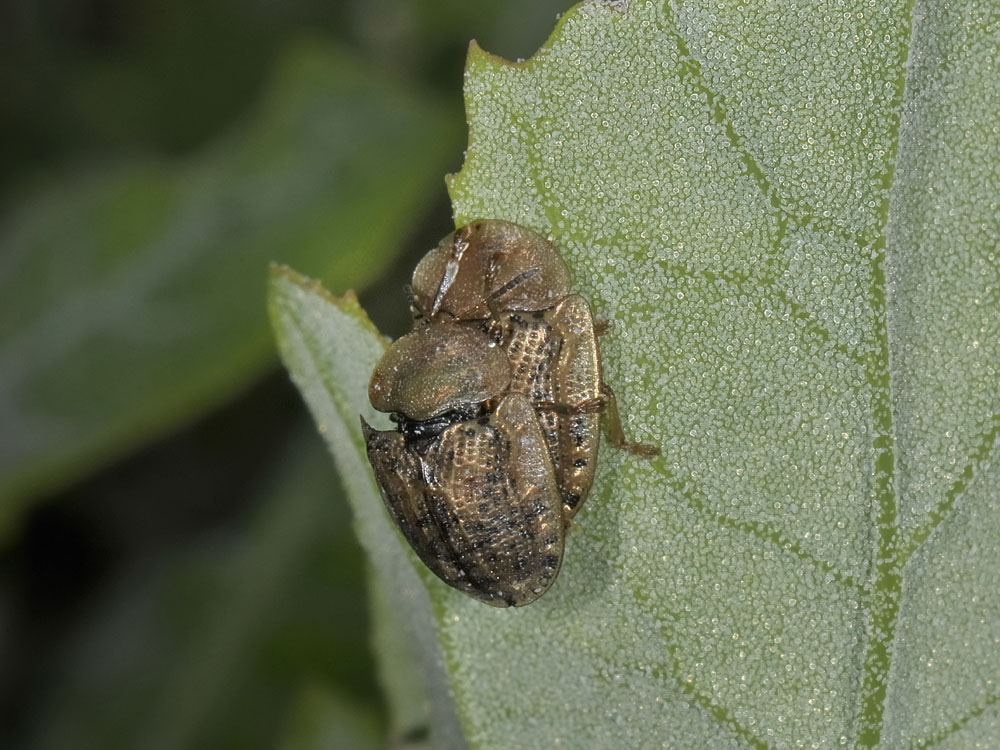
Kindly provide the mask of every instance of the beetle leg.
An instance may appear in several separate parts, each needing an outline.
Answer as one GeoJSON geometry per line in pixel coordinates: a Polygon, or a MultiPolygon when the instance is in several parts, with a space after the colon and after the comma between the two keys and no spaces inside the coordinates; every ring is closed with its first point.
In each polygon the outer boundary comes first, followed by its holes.
{"type": "Polygon", "coordinates": [[[504,337],[505,330],[502,321],[502,313],[498,307],[495,298],[485,294],[486,303],[490,313],[489,328],[489,334],[492,340],[496,343],[501,343],[504,337]]]}
{"type": "Polygon", "coordinates": [[[539,274],[541,269],[537,267],[528,268],[497,288],[496,272],[507,263],[510,255],[509,250],[503,248],[492,251],[484,276],[484,284],[483,297],[492,318],[498,327],[503,318],[503,313],[500,303],[500,299],[539,274]]]}
{"type": "Polygon", "coordinates": [[[617,405],[617,399],[612,389],[605,383],[601,383],[601,396],[575,404],[561,404],[553,402],[536,402],[536,408],[552,411],[558,414],[567,416],[574,415],[606,412],[608,419],[608,432],[611,439],[618,448],[645,458],[651,458],[660,454],[660,449],[654,445],[629,441],[625,435],[617,405]]]}
{"type": "Polygon", "coordinates": [[[600,413],[606,408],[606,400],[602,396],[597,398],[589,399],[576,404],[565,404],[549,401],[540,401],[535,403],[536,408],[553,412],[561,416],[565,416],[600,413]]]}
{"type": "Polygon", "coordinates": [[[601,388],[604,404],[607,410],[607,426],[610,439],[621,449],[645,458],[652,458],[660,454],[660,449],[656,446],[650,444],[634,442],[628,440],[623,430],[620,416],[617,406],[617,399],[610,386],[602,381],[601,388]]]}
{"type": "Polygon", "coordinates": [[[491,257],[483,278],[483,298],[490,313],[489,334],[496,343],[501,343],[504,334],[503,319],[503,314],[497,302],[498,292],[490,292],[494,284],[496,271],[500,261],[495,253],[491,257]]]}
{"type": "Polygon", "coordinates": [[[613,324],[611,321],[603,319],[596,319],[593,324],[594,326],[594,332],[595,338],[609,334],[613,328],[613,324]]]}

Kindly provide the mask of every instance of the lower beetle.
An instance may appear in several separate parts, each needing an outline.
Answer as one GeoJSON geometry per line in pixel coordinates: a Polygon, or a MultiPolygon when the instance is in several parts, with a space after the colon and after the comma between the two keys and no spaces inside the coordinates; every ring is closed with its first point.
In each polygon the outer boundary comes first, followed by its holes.
{"type": "Polygon", "coordinates": [[[481,601],[496,606],[521,606],[533,602],[551,586],[561,566],[565,536],[562,506],[547,445],[531,403],[522,394],[509,394],[490,412],[478,418],[467,419],[459,412],[427,431],[410,422],[399,431],[377,431],[361,419],[368,456],[377,476],[381,493],[392,518],[424,564],[446,583],[481,601]]]}

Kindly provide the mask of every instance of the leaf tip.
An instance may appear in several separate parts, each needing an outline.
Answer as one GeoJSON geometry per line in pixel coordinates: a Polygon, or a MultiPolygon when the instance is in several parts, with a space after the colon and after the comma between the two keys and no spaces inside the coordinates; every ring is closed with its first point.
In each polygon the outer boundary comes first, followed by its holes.
{"type": "Polygon", "coordinates": [[[470,41],[466,59],[466,64],[465,69],[466,75],[472,74],[475,69],[481,66],[494,67],[494,68],[515,64],[501,56],[489,52],[481,47],[475,39],[470,41]]]}

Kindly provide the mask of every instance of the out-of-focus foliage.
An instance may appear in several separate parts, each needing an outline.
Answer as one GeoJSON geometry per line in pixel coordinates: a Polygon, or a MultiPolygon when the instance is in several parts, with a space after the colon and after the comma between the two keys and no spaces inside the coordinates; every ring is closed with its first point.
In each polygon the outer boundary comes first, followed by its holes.
{"type": "Polygon", "coordinates": [[[288,39],[304,32],[319,34],[349,48],[360,62],[411,85],[449,97],[456,122],[461,122],[460,101],[452,97],[461,80],[462,62],[470,37],[514,57],[530,55],[547,36],[556,15],[571,5],[564,0],[479,0],[473,4],[459,0],[285,0],[276,4],[249,0],[28,0],[6,4],[0,13],[0,133],[0,185],[6,193],[18,194],[29,177],[41,169],[56,170],[69,159],[82,157],[88,165],[108,154],[143,149],[178,155],[209,138],[242,115],[283,53],[288,39]]]}
{"type": "Polygon", "coordinates": [[[379,728],[373,716],[348,698],[318,686],[309,686],[304,688],[294,707],[284,740],[279,746],[280,750],[331,750],[335,748],[348,748],[352,750],[379,750],[384,747],[379,728]]]}
{"type": "Polygon", "coordinates": [[[99,176],[79,176],[24,205],[0,231],[5,275],[0,280],[0,422],[0,535],[12,521],[22,501],[63,484],[246,387],[274,360],[263,308],[250,302],[262,296],[267,261],[296,259],[340,289],[363,286],[377,276],[413,225],[449,154],[457,130],[433,100],[424,101],[320,43],[298,44],[281,60],[263,105],[243,132],[233,134],[193,158],[167,163],[132,164],[99,176]]]}
{"type": "Polygon", "coordinates": [[[151,564],[139,566],[103,596],[101,612],[77,637],[67,667],[58,673],[30,748],[157,748],[250,746],[274,735],[299,687],[312,682],[355,689],[357,702],[374,696],[374,677],[366,671],[362,571],[349,517],[320,442],[303,433],[274,459],[273,471],[252,501],[250,519],[225,531],[206,535],[151,564]]]}

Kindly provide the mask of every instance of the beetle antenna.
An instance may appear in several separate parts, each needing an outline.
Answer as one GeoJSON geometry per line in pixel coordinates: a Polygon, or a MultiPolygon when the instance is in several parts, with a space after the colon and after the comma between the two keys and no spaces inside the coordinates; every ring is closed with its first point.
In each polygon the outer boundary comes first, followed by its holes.
{"type": "Polygon", "coordinates": [[[536,267],[524,271],[506,283],[490,295],[490,300],[495,300],[519,286],[523,283],[536,276],[540,273],[540,269],[536,267]]]}

